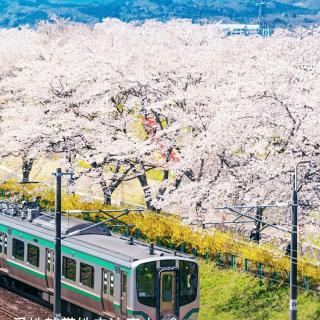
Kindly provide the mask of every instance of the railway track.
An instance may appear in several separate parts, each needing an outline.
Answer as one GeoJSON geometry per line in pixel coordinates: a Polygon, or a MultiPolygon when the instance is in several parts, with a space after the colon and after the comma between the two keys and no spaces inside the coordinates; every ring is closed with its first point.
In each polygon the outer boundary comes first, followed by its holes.
{"type": "Polygon", "coordinates": [[[41,303],[31,295],[24,294],[23,292],[18,292],[14,290],[11,291],[0,286],[0,298],[1,302],[0,309],[0,320],[37,319],[47,319],[51,317],[52,311],[46,307],[45,307],[43,302],[41,303]]]}
{"type": "Polygon", "coordinates": [[[16,314],[14,314],[11,312],[5,309],[7,308],[3,307],[0,307],[0,320],[11,320],[19,318],[16,314]]]}

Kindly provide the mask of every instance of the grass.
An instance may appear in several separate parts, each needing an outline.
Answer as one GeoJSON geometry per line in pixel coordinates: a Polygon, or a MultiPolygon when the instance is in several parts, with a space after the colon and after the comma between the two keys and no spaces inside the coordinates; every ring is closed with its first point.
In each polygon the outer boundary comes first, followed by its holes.
{"type": "MultiPolygon", "coordinates": [[[[288,311],[289,303],[289,290],[286,285],[272,284],[268,282],[259,282],[259,280],[251,275],[230,270],[220,270],[212,263],[200,262],[200,271],[201,275],[200,284],[201,299],[200,304],[200,313],[199,320],[264,320],[268,319],[277,320],[281,320],[288,319],[289,315],[288,311]]],[[[298,292],[298,319],[303,320],[316,320],[320,319],[320,295],[316,293],[312,293],[298,292]]]]}

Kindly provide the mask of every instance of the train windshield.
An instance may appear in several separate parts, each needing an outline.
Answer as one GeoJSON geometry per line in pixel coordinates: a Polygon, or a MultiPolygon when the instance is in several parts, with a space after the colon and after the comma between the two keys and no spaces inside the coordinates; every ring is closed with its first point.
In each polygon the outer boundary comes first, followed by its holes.
{"type": "Polygon", "coordinates": [[[188,261],[184,261],[180,260],[179,264],[180,276],[180,306],[182,306],[188,304],[192,302],[197,298],[198,276],[198,267],[196,263],[188,261]]]}
{"type": "Polygon", "coordinates": [[[137,277],[137,289],[138,301],[143,304],[152,307],[156,307],[156,289],[155,291],[156,283],[156,262],[155,261],[151,262],[145,263],[138,266],[136,271],[137,277]]]}
{"type": "MultiPolygon", "coordinates": [[[[157,303],[156,294],[157,270],[155,261],[151,261],[137,266],[136,273],[137,295],[138,301],[142,304],[152,307],[156,307],[157,303]]],[[[180,281],[178,288],[176,288],[180,290],[179,298],[179,302],[180,306],[186,305],[196,300],[197,296],[198,286],[198,268],[197,264],[191,261],[187,261],[179,260],[179,277],[180,281]]],[[[166,261],[161,264],[160,268],[166,268],[169,261],[166,261]]],[[[171,286],[174,294],[175,289],[177,285],[171,286]]],[[[170,267],[172,267],[174,263],[169,263],[170,267]]],[[[161,288],[164,290],[165,287],[161,288]]]]}

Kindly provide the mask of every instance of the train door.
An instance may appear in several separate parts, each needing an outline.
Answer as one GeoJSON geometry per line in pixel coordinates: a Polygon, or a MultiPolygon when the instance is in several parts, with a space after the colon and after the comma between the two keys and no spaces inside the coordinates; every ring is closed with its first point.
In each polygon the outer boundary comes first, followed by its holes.
{"type": "Polygon", "coordinates": [[[114,273],[110,271],[102,269],[102,300],[104,311],[104,313],[111,317],[111,318],[115,317],[114,302],[114,273]]]}
{"type": "Polygon", "coordinates": [[[0,268],[6,268],[7,252],[7,242],[8,244],[7,234],[3,233],[0,233],[0,268]]]}
{"type": "Polygon", "coordinates": [[[128,288],[127,283],[127,273],[123,271],[121,271],[121,289],[120,296],[121,312],[121,316],[125,319],[127,319],[127,292],[128,288]]]}
{"type": "Polygon", "coordinates": [[[159,286],[160,292],[159,296],[160,300],[159,307],[159,318],[165,318],[169,317],[174,320],[177,315],[177,292],[178,290],[177,271],[173,270],[165,270],[160,272],[159,279],[160,284],[159,286]]]}
{"type": "Polygon", "coordinates": [[[54,251],[50,249],[46,249],[46,278],[47,288],[53,290],[54,288],[54,251]]]}

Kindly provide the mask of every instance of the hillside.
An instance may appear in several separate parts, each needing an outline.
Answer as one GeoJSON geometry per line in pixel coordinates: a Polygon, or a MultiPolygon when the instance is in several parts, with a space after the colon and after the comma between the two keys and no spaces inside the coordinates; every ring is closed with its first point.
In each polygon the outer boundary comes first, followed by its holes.
{"type": "MultiPolygon", "coordinates": [[[[106,17],[111,17],[118,18],[124,21],[155,19],[165,20],[173,18],[184,18],[196,20],[205,18],[210,20],[221,21],[255,22],[257,20],[258,10],[257,0],[240,0],[242,1],[228,0],[224,1],[220,0],[191,0],[187,1],[177,0],[113,0],[103,1],[99,0],[91,1],[83,1],[65,0],[61,1],[51,0],[4,0],[0,2],[0,26],[11,27],[27,24],[34,25],[38,20],[47,19],[53,14],[81,22],[92,23],[100,21],[106,17]]],[[[320,19],[319,11],[320,9],[320,2],[316,0],[304,0],[300,1],[290,0],[269,0],[267,12],[269,16],[270,23],[276,26],[289,27],[299,25],[308,25],[319,23],[320,19]]]]}
{"type": "MultiPolygon", "coordinates": [[[[288,318],[289,295],[289,288],[285,285],[265,283],[261,283],[255,278],[249,275],[239,273],[235,271],[219,270],[211,264],[202,263],[201,266],[201,303],[199,320],[269,320],[282,320],[288,318]]],[[[319,294],[300,292],[298,294],[298,320],[316,320],[320,318],[320,301],[319,294]]]]}

